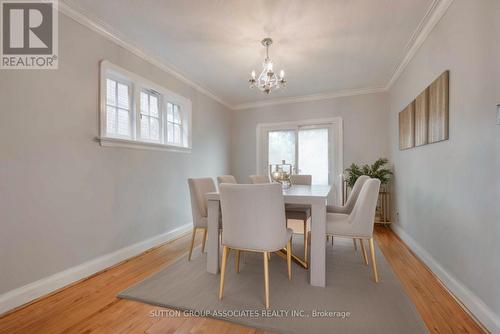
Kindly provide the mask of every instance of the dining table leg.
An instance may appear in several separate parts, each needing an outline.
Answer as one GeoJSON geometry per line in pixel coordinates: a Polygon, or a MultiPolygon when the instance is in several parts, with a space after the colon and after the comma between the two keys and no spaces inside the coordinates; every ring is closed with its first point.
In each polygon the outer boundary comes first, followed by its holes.
{"type": "Polygon", "coordinates": [[[219,201],[213,200],[208,200],[208,226],[207,249],[207,271],[214,274],[218,274],[219,270],[219,222],[220,208],[219,201]]]}
{"type": "Polygon", "coordinates": [[[326,245],[325,241],[326,229],[326,203],[320,203],[318,204],[312,204],[311,209],[311,236],[310,259],[310,284],[314,286],[325,287],[326,283],[326,245]]]}

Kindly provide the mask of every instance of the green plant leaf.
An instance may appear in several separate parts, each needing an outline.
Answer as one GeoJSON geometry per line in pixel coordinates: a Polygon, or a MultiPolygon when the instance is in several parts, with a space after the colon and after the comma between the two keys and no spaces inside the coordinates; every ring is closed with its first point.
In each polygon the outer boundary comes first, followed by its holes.
{"type": "Polygon", "coordinates": [[[376,178],[380,180],[382,184],[387,184],[393,174],[391,170],[387,168],[382,168],[388,164],[388,159],[384,158],[380,158],[371,165],[366,164],[361,167],[353,163],[345,170],[346,174],[346,181],[349,187],[352,188],[358,178],[362,175],[366,175],[372,178],[376,178]]]}

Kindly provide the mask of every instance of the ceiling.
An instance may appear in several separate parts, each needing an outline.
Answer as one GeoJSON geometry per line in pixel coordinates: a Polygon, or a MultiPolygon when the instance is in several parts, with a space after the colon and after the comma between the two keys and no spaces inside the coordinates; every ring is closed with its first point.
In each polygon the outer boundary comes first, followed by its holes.
{"type": "Polygon", "coordinates": [[[211,0],[172,0],[168,1],[150,0],[64,0],[65,4],[106,28],[123,40],[158,60],[210,92],[227,104],[234,107],[262,102],[267,99],[281,99],[316,94],[383,89],[387,85],[398,66],[402,62],[424,19],[437,0],[211,0]],[[288,80],[288,86],[267,96],[248,87],[248,78],[253,68],[259,74],[266,50],[260,44],[261,38],[271,36],[275,42],[269,52],[277,70],[284,69],[288,80]]]}

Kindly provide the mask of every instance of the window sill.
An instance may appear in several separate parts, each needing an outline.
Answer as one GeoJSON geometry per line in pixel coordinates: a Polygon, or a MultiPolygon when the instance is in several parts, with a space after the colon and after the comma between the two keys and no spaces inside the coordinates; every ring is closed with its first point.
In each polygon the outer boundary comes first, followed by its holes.
{"type": "Polygon", "coordinates": [[[172,145],[148,142],[117,138],[107,137],[101,137],[97,139],[102,147],[113,147],[128,148],[148,150],[166,151],[175,152],[190,153],[192,148],[188,147],[184,147],[172,145]]]}

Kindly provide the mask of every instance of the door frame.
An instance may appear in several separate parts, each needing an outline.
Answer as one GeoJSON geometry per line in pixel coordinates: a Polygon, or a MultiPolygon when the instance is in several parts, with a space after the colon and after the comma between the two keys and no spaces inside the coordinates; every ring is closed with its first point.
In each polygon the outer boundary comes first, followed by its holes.
{"type": "MultiPolygon", "coordinates": [[[[330,160],[329,183],[332,184],[333,191],[330,197],[336,205],[340,205],[342,193],[342,174],[344,169],[343,162],[343,121],[341,117],[335,117],[331,118],[307,119],[293,121],[269,123],[259,123],[256,128],[256,175],[268,175],[268,166],[263,164],[267,161],[267,155],[268,149],[267,145],[268,141],[268,132],[278,130],[297,130],[301,127],[328,127],[332,130],[329,135],[329,158],[330,160]]],[[[296,151],[298,148],[298,143],[296,139],[296,151]]]]}

